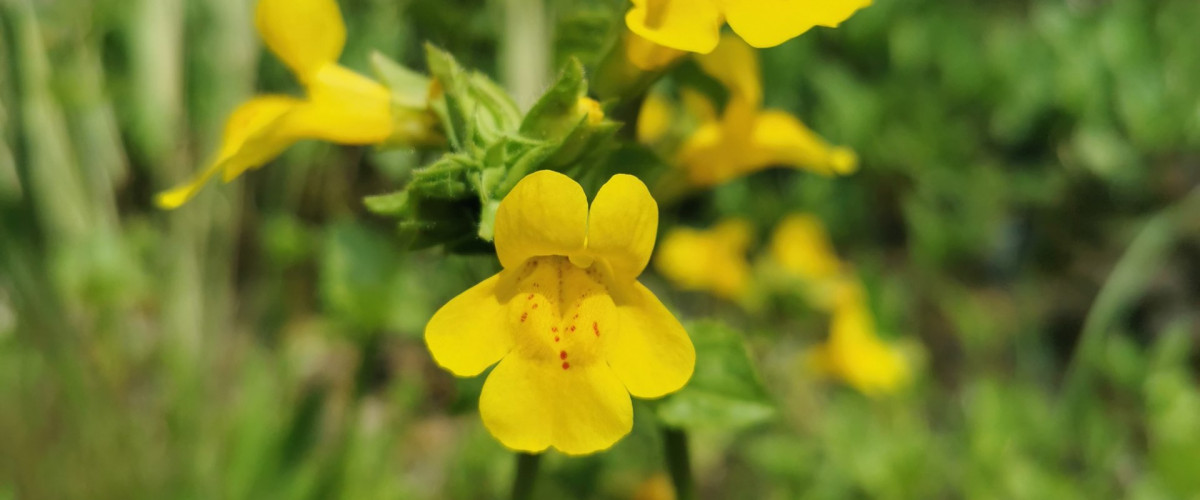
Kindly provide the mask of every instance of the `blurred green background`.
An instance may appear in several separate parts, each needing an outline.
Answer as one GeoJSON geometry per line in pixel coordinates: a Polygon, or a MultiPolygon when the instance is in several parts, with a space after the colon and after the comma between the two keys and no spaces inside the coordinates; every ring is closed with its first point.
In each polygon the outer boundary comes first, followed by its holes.
{"type": "MultiPolygon", "coordinates": [[[[797,355],[826,336],[824,320],[781,301],[753,314],[701,294],[675,292],[653,274],[642,278],[686,322],[714,319],[741,333],[777,412],[766,424],[695,432],[693,461],[702,498],[1105,498],[1200,499],[1200,51],[1200,3],[1193,0],[879,0],[836,30],[820,29],[762,53],[767,106],[792,111],[833,142],[853,147],[863,159],[859,174],[832,180],[785,170],[763,172],[670,207],[671,219],[702,226],[727,215],[749,218],[763,235],[788,212],[811,211],[827,222],[840,253],[864,276],[884,336],[913,339],[924,353],[913,388],[891,398],[870,399],[797,369],[797,355]]],[[[258,42],[251,0],[0,0],[0,499],[281,498],[502,498],[507,494],[514,461],[479,424],[475,403],[482,380],[457,380],[434,366],[420,338],[425,321],[440,304],[498,269],[493,255],[446,256],[434,249],[406,253],[391,221],[365,213],[361,197],[400,188],[422,154],[303,142],[266,168],[207,191],[175,213],[154,209],[152,195],[205,165],[229,110],[254,92],[299,90],[289,73],[258,42]]],[[[511,2],[472,0],[341,0],[350,38],[342,63],[365,73],[371,49],[420,69],[422,41],[432,41],[502,82],[520,70],[504,15],[511,2]]],[[[634,432],[609,452],[577,459],[550,453],[536,492],[542,498],[632,498],[639,484],[663,469],[660,438],[645,404],[637,403],[634,432]]],[[[547,0],[554,62],[573,54],[592,64],[620,31],[624,1],[547,0]]]]}

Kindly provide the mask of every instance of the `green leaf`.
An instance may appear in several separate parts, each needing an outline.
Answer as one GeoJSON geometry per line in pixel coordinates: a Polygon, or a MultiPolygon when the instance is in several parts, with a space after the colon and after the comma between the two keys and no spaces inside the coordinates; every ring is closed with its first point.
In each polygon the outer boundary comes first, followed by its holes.
{"type": "Polygon", "coordinates": [[[692,324],[688,330],[696,349],[697,358],[693,378],[681,391],[665,399],[656,409],[658,416],[667,424],[690,430],[721,430],[726,432],[759,424],[773,417],[776,410],[755,369],[752,361],[739,334],[723,324],[707,321],[692,324]]]}
{"type": "Polygon", "coordinates": [[[370,332],[386,326],[395,297],[393,283],[398,264],[397,256],[388,240],[364,226],[351,223],[339,223],[330,228],[326,235],[320,260],[320,294],[324,307],[330,314],[362,331],[370,332]]]}

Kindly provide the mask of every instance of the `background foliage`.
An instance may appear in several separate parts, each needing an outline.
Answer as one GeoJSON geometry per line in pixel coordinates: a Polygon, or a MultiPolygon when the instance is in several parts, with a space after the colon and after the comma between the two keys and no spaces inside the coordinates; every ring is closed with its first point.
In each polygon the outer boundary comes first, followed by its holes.
{"type": "MultiPolygon", "coordinates": [[[[708,345],[742,337],[756,368],[709,359],[705,365],[757,371],[762,387],[692,391],[692,399],[764,390],[771,416],[749,425],[697,431],[693,441],[700,494],[709,498],[1200,498],[1200,392],[1197,388],[1200,329],[1200,34],[1195,0],[1017,0],[1004,2],[879,0],[837,30],[820,29],[763,53],[767,106],[793,111],[830,140],[853,147],[863,159],[859,174],[834,180],[788,171],[766,171],[665,208],[664,223],[706,226],[722,216],[744,216],[764,235],[788,211],[812,211],[828,224],[840,253],[865,277],[884,334],[913,339],[925,356],[913,388],[892,398],[872,399],[811,376],[799,363],[803,349],[825,338],[825,321],[784,296],[754,314],[702,294],[675,293],[655,276],[644,277],[708,345]]],[[[506,494],[512,457],[482,429],[474,410],[482,379],[458,381],[433,366],[420,338],[424,322],[441,303],[496,270],[491,254],[445,256],[436,249],[406,253],[391,221],[365,212],[361,198],[401,188],[422,155],[306,143],[293,148],[272,166],[205,193],[177,213],[154,210],[151,195],[200,167],[213,149],[226,112],[253,91],[296,91],[286,69],[261,49],[246,0],[0,0],[0,498],[494,498],[506,494]]],[[[420,43],[428,39],[501,82],[518,70],[500,1],[348,0],[340,2],[351,34],[344,64],[365,72],[373,49],[413,67],[424,67],[420,43]]],[[[550,454],[537,494],[545,498],[631,498],[639,484],[663,468],[652,406],[637,405],[634,432],[610,452],[579,459],[550,454]]],[[[618,30],[623,1],[548,1],[557,64],[573,54],[594,65],[618,30]]],[[[677,401],[663,416],[688,411],[677,401]]]]}

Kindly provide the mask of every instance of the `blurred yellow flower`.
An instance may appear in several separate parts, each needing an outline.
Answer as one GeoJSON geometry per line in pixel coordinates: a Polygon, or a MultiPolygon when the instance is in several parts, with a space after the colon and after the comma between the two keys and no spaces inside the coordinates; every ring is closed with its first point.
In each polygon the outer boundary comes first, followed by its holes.
{"type": "Polygon", "coordinates": [[[874,322],[861,289],[856,285],[845,289],[838,300],[831,323],[830,337],[826,343],[810,351],[808,360],[812,368],[825,375],[837,377],[867,396],[875,396],[896,392],[908,383],[912,375],[908,361],[899,350],[880,339],[876,332],[874,322]]]}
{"type": "Polygon", "coordinates": [[[817,217],[807,214],[793,214],[786,217],[776,226],[770,242],[770,256],[783,272],[792,277],[798,278],[805,283],[810,298],[817,307],[826,308],[832,306],[835,298],[846,285],[847,280],[843,275],[844,267],[831,242],[825,227],[817,217]]]}
{"type": "Polygon", "coordinates": [[[655,71],[666,67],[686,54],[687,52],[657,44],[630,31],[625,33],[624,45],[626,58],[636,67],[644,71],[655,71]]]}
{"type": "Polygon", "coordinates": [[[210,166],[188,183],[158,195],[156,204],[165,209],[177,208],[194,196],[206,182],[219,172],[227,183],[249,169],[259,167],[275,157],[292,144],[303,139],[316,139],[345,144],[375,144],[388,139],[393,130],[388,89],[378,83],[338,65],[336,61],[344,46],[346,34],[341,14],[334,0],[261,0],[256,9],[256,27],[268,47],[293,71],[307,91],[304,99],[281,95],[257,96],[239,106],[228,119],[217,156],[210,166]]]}
{"type": "Polygon", "coordinates": [[[808,170],[823,175],[848,174],[857,169],[857,157],[850,149],[830,145],[789,113],[761,109],[762,97],[759,63],[755,51],[736,37],[726,36],[715,51],[697,59],[702,69],[724,85],[729,91],[729,99],[720,115],[705,116],[708,110],[693,104],[686,107],[690,110],[698,110],[700,125],[684,142],[678,154],[678,162],[685,171],[690,184],[700,187],[718,185],[741,176],[774,166],[786,166],[808,170]]]}
{"type": "Polygon", "coordinates": [[[633,493],[632,500],[676,500],[676,496],[674,487],[669,477],[665,474],[661,473],[657,473],[644,480],[633,493]]]}
{"type": "Polygon", "coordinates": [[[459,376],[474,376],[499,361],[485,382],[480,399],[482,422],[503,445],[515,450],[537,453],[551,446],[567,454],[588,454],[608,448],[631,430],[633,416],[630,397],[656,398],[680,389],[691,377],[695,360],[694,347],[678,320],[636,279],[649,261],[657,232],[658,206],[643,183],[630,175],[615,175],[600,189],[590,207],[580,185],[560,173],[540,170],[522,179],[498,206],[495,227],[495,246],[503,271],[460,294],[436,312],[426,327],[425,340],[437,364],[459,376]]]}
{"type": "Polygon", "coordinates": [[[734,300],[744,297],[749,288],[751,273],[746,254],[752,237],[752,228],[747,221],[739,219],[729,219],[720,222],[707,231],[687,228],[676,228],[666,235],[661,244],[654,261],[656,269],[676,286],[682,289],[708,291],[725,299],[734,300]]]}
{"type": "Polygon", "coordinates": [[[752,46],[760,48],[776,46],[817,26],[835,27],[858,10],[871,4],[871,0],[632,0],[633,6],[626,15],[626,24],[634,33],[658,44],[676,49],[700,53],[709,53],[717,46],[722,25],[728,22],[733,31],[752,46]]]}
{"type": "Polygon", "coordinates": [[[668,134],[672,126],[672,122],[675,109],[672,103],[660,93],[650,92],[646,96],[640,109],[636,126],[636,134],[638,141],[644,144],[653,144],[668,134]]]}
{"type": "Polygon", "coordinates": [[[783,219],[776,227],[770,244],[771,254],[775,261],[786,271],[807,280],[816,281],[823,281],[835,278],[842,272],[842,265],[832,245],[825,227],[817,217],[807,214],[791,214],[783,219]]]}

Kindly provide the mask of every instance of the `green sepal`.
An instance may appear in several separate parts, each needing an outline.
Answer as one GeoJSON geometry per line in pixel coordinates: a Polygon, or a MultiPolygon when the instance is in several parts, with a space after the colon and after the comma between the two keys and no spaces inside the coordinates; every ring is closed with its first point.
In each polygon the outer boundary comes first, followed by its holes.
{"type": "Polygon", "coordinates": [[[577,127],[579,123],[587,117],[587,112],[579,107],[579,100],[586,95],[587,87],[582,64],[572,57],[560,72],[556,81],[539,99],[525,116],[520,125],[520,133],[529,138],[552,141],[563,138],[577,127]]]}
{"type": "Polygon", "coordinates": [[[432,81],[429,77],[397,63],[377,51],[371,54],[371,65],[376,76],[388,89],[391,99],[391,112],[393,131],[390,137],[384,142],[383,146],[417,147],[441,145],[446,141],[441,132],[442,127],[438,115],[431,107],[430,97],[432,81]]]}
{"type": "Polygon", "coordinates": [[[473,184],[470,179],[477,169],[477,163],[468,156],[460,153],[447,153],[430,165],[414,171],[412,180],[406,189],[415,196],[427,198],[454,199],[469,197],[473,194],[473,184]]]}
{"type": "Polygon", "coordinates": [[[427,76],[406,67],[396,62],[376,50],[370,57],[370,64],[375,75],[390,91],[393,105],[403,106],[414,109],[423,109],[428,107],[431,79],[427,76]]]}
{"type": "Polygon", "coordinates": [[[442,90],[440,98],[435,99],[431,106],[444,124],[452,149],[459,152],[473,153],[516,129],[520,121],[520,114],[514,102],[498,85],[481,73],[468,71],[461,67],[451,55],[430,44],[426,44],[426,54],[430,72],[438,81],[442,90]]]}

